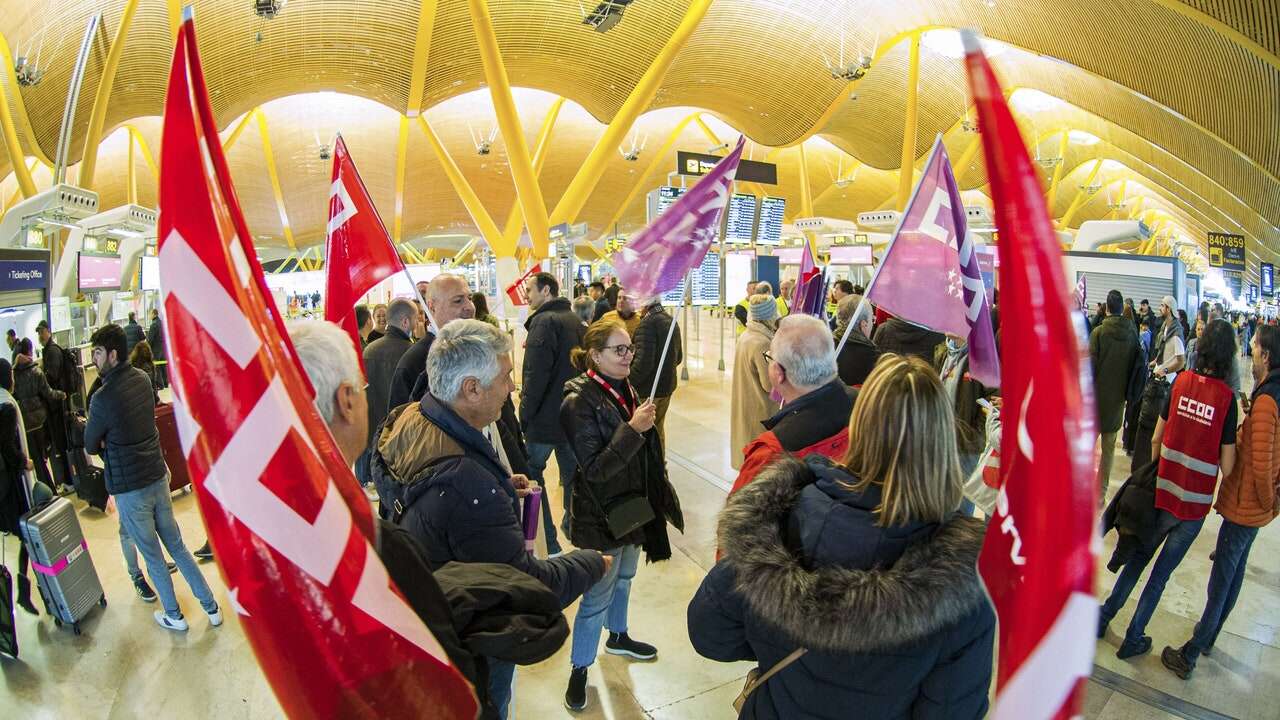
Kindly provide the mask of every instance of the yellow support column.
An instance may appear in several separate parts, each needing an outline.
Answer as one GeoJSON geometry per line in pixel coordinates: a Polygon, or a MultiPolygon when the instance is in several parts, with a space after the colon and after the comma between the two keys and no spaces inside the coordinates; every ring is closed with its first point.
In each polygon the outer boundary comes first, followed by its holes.
{"type": "Polygon", "coordinates": [[[709,10],[712,0],[693,0],[680,24],[630,94],[591,151],[557,204],[549,219],[552,225],[574,221],[599,181],[609,161],[635,121],[652,101],[662,81],[674,60],[709,10]]]}
{"type": "Polygon", "coordinates": [[[419,115],[418,120],[421,128],[441,163],[447,177],[475,223],[481,234],[497,257],[511,257],[515,251],[514,246],[508,247],[504,242],[502,234],[455,162],[444,147],[434,131],[426,120],[425,115],[419,115]]]}
{"type": "Polygon", "coordinates": [[[533,166],[524,132],[511,91],[509,79],[501,55],[486,0],[469,0],[468,4],[485,76],[488,83],[499,127],[505,142],[512,178],[535,250],[542,256],[546,256],[549,240],[549,226],[545,202],[533,166]]]}
{"type": "Polygon", "coordinates": [[[1108,218],[1112,220],[1118,219],[1119,215],[1119,207],[1123,205],[1126,199],[1127,185],[1128,179],[1120,181],[1119,201],[1116,208],[1111,210],[1108,218]]]}
{"type": "Polygon", "coordinates": [[[128,0],[125,6],[117,30],[110,47],[97,88],[88,125],[82,161],[79,168],[78,185],[86,189],[93,189],[98,149],[101,141],[106,112],[115,77],[123,52],[127,35],[138,4],[138,0],[128,0]]]}
{"type": "Polygon", "coordinates": [[[287,213],[284,196],[270,140],[267,122],[264,114],[259,109],[254,112],[256,117],[268,173],[282,226],[283,233],[287,243],[291,249],[296,249],[296,244],[287,213]]]}
{"type": "Polygon", "coordinates": [[[405,114],[410,117],[417,117],[421,112],[421,105],[433,29],[438,4],[438,0],[420,0],[418,24],[415,42],[414,59],[411,71],[409,92],[405,114]]]}
{"type": "Polygon", "coordinates": [[[1065,229],[1070,228],[1070,223],[1076,213],[1083,205],[1088,198],[1085,188],[1093,183],[1103,164],[1103,159],[1099,158],[1095,162],[1094,166],[1083,183],[1083,187],[1078,191],[1067,211],[1061,219],[1061,227],[1065,229]]]}
{"type": "Polygon", "coordinates": [[[137,189],[135,159],[135,137],[132,132],[128,132],[128,153],[126,166],[127,172],[127,200],[129,204],[137,204],[137,189]]]}
{"type": "Polygon", "coordinates": [[[158,182],[159,178],[159,170],[153,154],[141,133],[132,125],[122,126],[126,128],[148,167],[154,180],[158,182]]]}
{"type": "Polygon", "coordinates": [[[1066,153],[1069,146],[1069,129],[1063,129],[1061,139],[1059,145],[1059,154],[1058,163],[1055,168],[1047,195],[1046,203],[1051,212],[1052,210],[1056,195],[1057,188],[1063,173],[1065,165],[1066,153]]]}
{"type": "Polygon", "coordinates": [[[912,36],[910,45],[906,107],[899,183],[897,197],[897,209],[903,212],[909,200],[914,177],[914,166],[918,121],[918,92],[921,36],[917,34],[912,36]]]}
{"type": "MultiPolygon", "coordinates": [[[[799,161],[800,181],[800,213],[805,217],[813,217],[814,213],[805,148],[804,142],[797,145],[799,161]]],[[[807,230],[804,234],[811,253],[816,262],[818,255],[815,233],[807,230]]]]}
{"type": "Polygon", "coordinates": [[[176,38],[181,25],[182,5],[182,0],[166,0],[167,16],[171,34],[171,38],[176,38]]]}
{"type": "MultiPolygon", "coordinates": [[[[8,91],[5,83],[0,83],[0,124],[7,153],[9,156],[15,177],[23,197],[29,197],[36,194],[37,190],[30,171],[25,162],[25,153],[18,137],[9,105],[8,91]]],[[[10,79],[14,77],[12,70],[12,61],[9,61],[10,79]]],[[[4,43],[4,56],[8,57],[7,43],[4,43]]],[[[18,88],[16,82],[11,82],[8,87],[18,88]]]]}
{"type": "Polygon", "coordinates": [[[602,229],[604,235],[611,233],[613,228],[627,209],[646,185],[646,179],[652,176],[661,164],[670,160],[669,154],[674,144],[689,123],[694,121],[700,114],[696,112],[682,119],[669,134],[661,146],[654,154],[653,158],[642,173],[638,173],[631,189],[620,204],[602,229]]]}
{"type": "Polygon", "coordinates": [[[7,80],[7,88],[14,91],[11,98],[7,98],[6,83],[0,83],[0,99],[12,99],[14,113],[10,114],[8,103],[0,103],[0,121],[7,117],[8,124],[13,127],[16,139],[16,129],[20,129],[31,146],[25,149],[41,163],[51,168],[55,164],[44,152],[36,140],[37,136],[31,124],[17,78],[14,59],[4,34],[0,33],[0,69],[7,80]]]}
{"type": "MultiPolygon", "coordinates": [[[[552,131],[564,102],[564,98],[558,97],[553,104],[544,120],[535,145],[533,156],[533,163],[535,176],[540,177],[548,152],[549,139],[552,131]]],[[[511,247],[515,247],[519,240],[520,233],[524,226],[524,217],[520,203],[516,202],[512,206],[503,229],[504,241],[511,247]]]]}
{"type": "Polygon", "coordinates": [[[224,152],[228,152],[238,140],[243,132],[258,112],[257,108],[254,109],[243,116],[223,143],[223,148],[224,152]]]}
{"type": "Polygon", "coordinates": [[[409,135],[409,117],[402,115],[399,119],[395,184],[395,197],[393,231],[392,237],[393,243],[400,243],[402,238],[404,195],[407,160],[407,151],[409,135]]]}

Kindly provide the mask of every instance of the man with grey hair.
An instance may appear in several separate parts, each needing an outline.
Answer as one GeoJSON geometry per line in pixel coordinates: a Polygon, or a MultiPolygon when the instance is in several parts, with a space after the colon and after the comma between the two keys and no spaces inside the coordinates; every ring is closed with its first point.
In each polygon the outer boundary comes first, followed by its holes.
{"type": "Polygon", "coordinates": [[[475,311],[470,289],[465,278],[454,274],[440,274],[427,284],[420,283],[425,289],[424,296],[435,325],[427,325],[423,334],[402,356],[395,369],[392,379],[389,397],[389,409],[412,401],[414,387],[420,376],[424,374],[429,350],[439,328],[458,318],[469,319],[475,317],[475,311]]]}
{"type": "Polygon", "coordinates": [[[783,404],[778,413],[763,422],[764,432],[746,446],[742,465],[731,493],[752,482],[761,469],[784,454],[799,458],[815,453],[834,459],[842,457],[848,446],[848,423],[857,393],[838,379],[834,342],[830,329],[822,320],[810,315],[792,315],[781,319],[767,354],[769,378],[775,393],[782,398],[783,404]]]}
{"type": "MultiPolygon", "coordinates": [[[[413,344],[410,336],[417,320],[418,310],[410,300],[401,298],[392,301],[387,309],[387,328],[384,336],[372,342],[364,348],[363,357],[368,384],[367,398],[368,406],[367,442],[371,443],[374,433],[385,417],[389,409],[389,397],[394,371],[401,358],[413,344]]],[[[356,461],[356,475],[366,487],[370,481],[368,469],[368,450],[356,461]]]]}
{"type": "MultiPolygon", "coordinates": [[[[430,389],[419,403],[395,407],[375,441],[371,465],[385,517],[411,533],[424,547],[433,570],[451,561],[507,564],[541,581],[557,596],[564,608],[603,576],[610,560],[596,551],[575,551],[550,560],[537,559],[526,547],[517,497],[529,494],[529,478],[512,474],[484,433],[499,419],[503,405],[513,389],[510,339],[498,329],[479,320],[459,319],[439,328],[426,362],[430,389]]],[[[490,696],[496,707],[505,708],[510,697],[514,665],[490,659],[490,696]]]]}
{"type": "Polygon", "coordinates": [[[834,333],[834,340],[838,344],[848,331],[848,338],[837,359],[838,374],[842,382],[852,387],[861,386],[874,367],[881,353],[879,349],[870,339],[874,323],[874,309],[870,303],[862,304],[859,312],[862,299],[861,295],[847,295],[839,301],[836,316],[837,323],[834,333]],[[847,330],[851,324],[853,330],[847,330]]]}

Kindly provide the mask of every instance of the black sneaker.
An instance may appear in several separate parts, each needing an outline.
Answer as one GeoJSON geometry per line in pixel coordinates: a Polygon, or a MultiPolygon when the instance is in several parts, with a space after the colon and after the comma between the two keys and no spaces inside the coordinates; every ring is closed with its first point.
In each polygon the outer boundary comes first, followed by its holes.
{"type": "Polygon", "coordinates": [[[144,602],[151,603],[156,602],[157,596],[145,579],[140,577],[133,580],[135,589],[138,595],[144,602]]]}
{"type": "Polygon", "coordinates": [[[1101,640],[1105,638],[1109,623],[1109,621],[1100,616],[1099,619],[1096,638],[1101,640]]]}
{"type": "Polygon", "coordinates": [[[606,651],[610,654],[627,656],[641,660],[652,660],[656,658],[658,652],[654,646],[633,640],[625,633],[619,634],[611,632],[606,643],[606,651]]]}
{"type": "Polygon", "coordinates": [[[1188,680],[1196,667],[1191,663],[1181,650],[1166,646],[1162,652],[1161,661],[1164,666],[1180,678],[1184,680],[1188,680]]]}
{"type": "Polygon", "coordinates": [[[166,565],[168,572],[172,575],[177,572],[177,568],[176,564],[172,562],[168,562],[166,565]]]}
{"type": "Polygon", "coordinates": [[[193,552],[193,554],[196,559],[203,561],[208,561],[213,559],[213,555],[210,544],[207,540],[200,548],[193,552]]]}
{"type": "Polygon", "coordinates": [[[1135,642],[1125,640],[1116,653],[1116,658],[1124,660],[1146,654],[1152,649],[1152,639],[1145,635],[1135,642]]]}
{"type": "Polygon", "coordinates": [[[573,667],[565,695],[565,706],[572,711],[580,711],[585,709],[587,703],[586,688],[588,668],[584,667],[573,667]]]}

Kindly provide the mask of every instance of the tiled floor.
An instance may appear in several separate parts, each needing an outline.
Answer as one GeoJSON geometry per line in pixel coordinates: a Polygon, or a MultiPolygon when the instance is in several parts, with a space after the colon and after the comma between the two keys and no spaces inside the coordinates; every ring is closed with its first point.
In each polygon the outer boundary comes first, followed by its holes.
{"type": "MultiPolygon", "coordinates": [[[[0,718],[273,718],[282,715],[233,614],[222,628],[210,629],[189,591],[178,581],[179,597],[193,623],[190,633],[176,634],[159,629],[150,618],[155,606],[142,604],[132,592],[117,549],[115,518],[82,508],[80,517],[111,605],[91,615],[80,638],[53,627],[49,618],[18,617],[22,660],[0,660],[0,718]]],[[[714,558],[716,517],[733,474],[728,464],[727,427],[729,379],[717,370],[716,320],[703,316],[689,336],[689,379],[676,394],[667,422],[672,482],[679,492],[688,524],[683,535],[673,534],[674,558],[658,565],[642,565],[632,590],[631,634],[659,646],[661,659],[653,663],[632,662],[602,654],[590,675],[588,718],[641,719],[728,718],[748,664],[724,665],[701,659],[687,641],[685,606],[714,558]]],[[[1203,659],[1192,681],[1180,681],[1159,664],[1158,649],[1185,641],[1202,607],[1218,520],[1214,515],[1170,584],[1149,629],[1158,652],[1126,663],[1113,656],[1138,592],[1097,647],[1096,664],[1122,676],[1120,692],[1091,681],[1083,716],[1099,720],[1207,716],[1198,707],[1236,718],[1264,720],[1280,719],[1280,566],[1280,536],[1270,527],[1259,535],[1241,598],[1212,657],[1203,659]],[[1178,708],[1170,712],[1133,696],[1178,708]]],[[[518,671],[515,717],[534,719],[568,717],[561,701],[569,670],[567,645],[553,659],[518,671]]],[[[196,547],[204,538],[192,495],[180,495],[174,500],[189,546],[196,547]]],[[[213,565],[201,566],[222,600],[226,593],[213,565]]],[[[1128,460],[1119,452],[1113,483],[1117,488],[1128,472],[1128,460]]],[[[5,563],[14,568],[16,540],[8,538],[5,563]]],[[[1115,578],[1101,569],[1098,588],[1105,594],[1115,578]]],[[[732,370],[732,334],[726,341],[726,365],[732,370]]],[[[1100,568],[1109,554],[1114,535],[1105,543],[1100,568]]],[[[559,507],[559,488],[552,488],[552,506],[559,507]]]]}

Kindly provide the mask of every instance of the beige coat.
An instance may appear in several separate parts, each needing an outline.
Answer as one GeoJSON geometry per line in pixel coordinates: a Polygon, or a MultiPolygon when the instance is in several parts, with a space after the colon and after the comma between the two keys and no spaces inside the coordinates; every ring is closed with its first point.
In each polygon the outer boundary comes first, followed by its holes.
{"type": "Polygon", "coordinates": [[[743,451],[746,445],[764,431],[762,422],[776,414],[780,406],[770,398],[771,384],[768,375],[768,363],[763,354],[769,350],[775,329],[756,321],[750,321],[742,335],[737,340],[735,355],[731,404],[731,461],[734,469],[740,469],[744,458],[743,451]]]}

